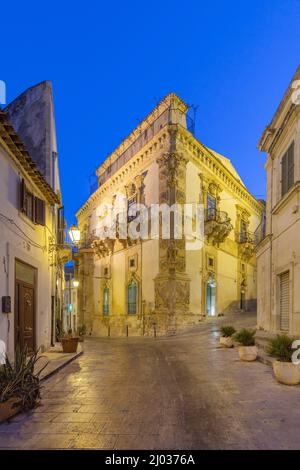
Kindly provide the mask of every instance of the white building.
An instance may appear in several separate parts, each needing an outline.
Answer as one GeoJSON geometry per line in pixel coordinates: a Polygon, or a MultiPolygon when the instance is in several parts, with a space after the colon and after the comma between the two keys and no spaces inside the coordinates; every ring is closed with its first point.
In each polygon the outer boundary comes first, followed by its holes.
{"type": "Polygon", "coordinates": [[[299,288],[300,278],[300,134],[300,66],[299,66],[271,122],[264,131],[259,143],[259,149],[267,153],[267,161],[265,166],[267,173],[266,229],[257,248],[258,302],[258,326],[265,330],[273,332],[285,332],[295,335],[300,335],[300,292],[299,288]]]}
{"type": "Polygon", "coordinates": [[[59,313],[58,309],[63,287],[62,265],[67,254],[64,249],[63,238],[64,221],[62,215],[57,159],[57,153],[51,167],[45,168],[42,175],[41,168],[56,151],[56,147],[52,100],[52,91],[49,82],[44,82],[22,94],[6,111],[0,111],[0,292],[2,302],[0,317],[0,339],[6,343],[7,351],[12,354],[17,344],[22,345],[27,344],[29,349],[47,349],[55,337],[56,318],[59,313]],[[40,159],[38,162],[34,147],[35,137],[42,138],[46,136],[50,140],[42,153],[39,145],[40,159]],[[45,113],[44,128],[40,121],[39,133],[33,123],[39,110],[45,113]],[[30,140],[25,148],[21,134],[29,139],[32,134],[32,151],[29,155],[30,140]],[[46,108],[52,112],[47,114],[40,99],[41,95],[47,102],[46,108]],[[18,135],[15,131],[19,127],[18,135]]]}

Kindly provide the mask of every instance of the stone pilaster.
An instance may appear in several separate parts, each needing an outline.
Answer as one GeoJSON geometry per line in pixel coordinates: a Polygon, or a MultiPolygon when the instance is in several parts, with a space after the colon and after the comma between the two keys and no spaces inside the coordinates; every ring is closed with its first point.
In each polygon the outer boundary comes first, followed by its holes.
{"type": "MultiPolygon", "coordinates": [[[[161,218],[160,222],[159,255],[159,272],[155,279],[155,311],[154,320],[157,326],[158,333],[163,334],[175,334],[183,320],[184,315],[189,314],[190,286],[190,281],[186,271],[186,260],[185,241],[184,236],[180,239],[175,239],[174,234],[174,216],[171,215],[170,239],[162,239],[161,226],[161,218]]],[[[184,204],[186,200],[186,171],[187,159],[183,154],[178,152],[176,148],[176,130],[170,129],[170,151],[161,155],[157,160],[159,168],[159,204],[164,203],[171,207],[174,204],[184,204]]]]}
{"type": "Polygon", "coordinates": [[[79,324],[82,325],[86,325],[88,335],[92,331],[93,327],[94,299],[94,250],[90,248],[87,249],[80,249],[76,257],[76,276],[79,282],[78,293],[78,302],[79,324]]]}

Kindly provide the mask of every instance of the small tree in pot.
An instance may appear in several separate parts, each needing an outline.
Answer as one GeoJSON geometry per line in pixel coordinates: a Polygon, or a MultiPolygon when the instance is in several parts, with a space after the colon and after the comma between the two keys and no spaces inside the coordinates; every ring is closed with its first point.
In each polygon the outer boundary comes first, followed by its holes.
{"type": "Polygon", "coordinates": [[[62,348],[64,353],[76,353],[77,351],[78,346],[79,338],[78,336],[73,336],[72,331],[72,329],[69,329],[67,334],[63,333],[63,337],[62,335],[61,340],[62,348]]]}
{"type": "Polygon", "coordinates": [[[84,341],[84,336],[85,336],[87,331],[86,326],[87,325],[83,324],[78,328],[79,341],[84,341]]]}
{"type": "Polygon", "coordinates": [[[233,342],[232,337],[236,332],[235,328],[232,326],[222,326],[220,329],[221,334],[220,339],[220,344],[222,347],[229,348],[233,347],[233,342]]]}
{"type": "Polygon", "coordinates": [[[257,347],[255,345],[255,335],[256,331],[247,329],[244,328],[235,334],[234,338],[237,342],[241,344],[241,345],[238,349],[240,360],[249,362],[251,361],[255,361],[257,357],[258,351],[257,347]]]}
{"type": "Polygon", "coordinates": [[[293,339],[292,339],[286,335],[278,335],[274,338],[270,339],[268,344],[266,348],[267,353],[277,359],[273,364],[273,368],[274,374],[278,382],[288,385],[295,385],[300,383],[300,365],[292,362],[293,349],[292,347],[293,343],[293,339]]]}

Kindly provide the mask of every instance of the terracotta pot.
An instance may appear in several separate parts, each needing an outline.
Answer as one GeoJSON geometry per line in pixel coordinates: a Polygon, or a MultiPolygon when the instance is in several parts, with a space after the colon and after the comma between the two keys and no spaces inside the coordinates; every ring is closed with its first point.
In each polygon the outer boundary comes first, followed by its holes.
{"type": "Polygon", "coordinates": [[[238,349],[240,360],[250,362],[250,361],[254,361],[257,359],[258,351],[257,346],[240,346],[238,349]]]}
{"type": "Polygon", "coordinates": [[[13,397],[8,400],[2,403],[0,403],[0,423],[3,422],[17,414],[17,413],[21,411],[22,407],[21,399],[17,397],[13,397]]]}
{"type": "Polygon", "coordinates": [[[79,339],[78,337],[74,338],[65,338],[61,340],[62,348],[64,353],[76,353],[77,351],[77,350],[79,339]]]}
{"type": "Polygon", "coordinates": [[[225,337],[221,336],[220,339],[220,345],[223,347],[228,348],[232,348],[233,346],[233,341],[231,337],[225,337]]]}
{"type": "Polygon", "coordinates": [[[276,360],[273,364],[273,368],[274,374],[278,382],[288,385],[296,385],[300,383],[300,364],[294,364],[291,362],[283,362],[276,360]]]}

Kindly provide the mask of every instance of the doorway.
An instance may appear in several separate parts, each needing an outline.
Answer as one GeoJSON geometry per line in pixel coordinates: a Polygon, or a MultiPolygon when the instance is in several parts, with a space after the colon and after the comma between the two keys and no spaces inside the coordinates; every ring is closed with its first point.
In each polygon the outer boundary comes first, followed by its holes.
{"type": "Polygon", "coordinates": [[[240,299],[240,310],[245,310],[245,293],[242,289],[240,299]]]}
{"type": "Polygon", "coordinates": [[[36,269],[16,259],[15,266],[15,346],[19,345],[22,349],[27,344],[28,351],[31,352],[35,350],[35,345],[36,341],[35,334],[35,296],[36,274],[36,269]]]}
{"type": "Polygon", "coordinates": [[[240,291],[240,310],[244,311],[247,310],[246,305],[246,285],[244,280],[241,284],[240,291]]]}
{"type": "Polygon", "coordinates": [[[207,283],[206,292],[206,312],[208,316],[215,316],[216,314],[216,285],[214,282],[210,281],[207,283]]]}

